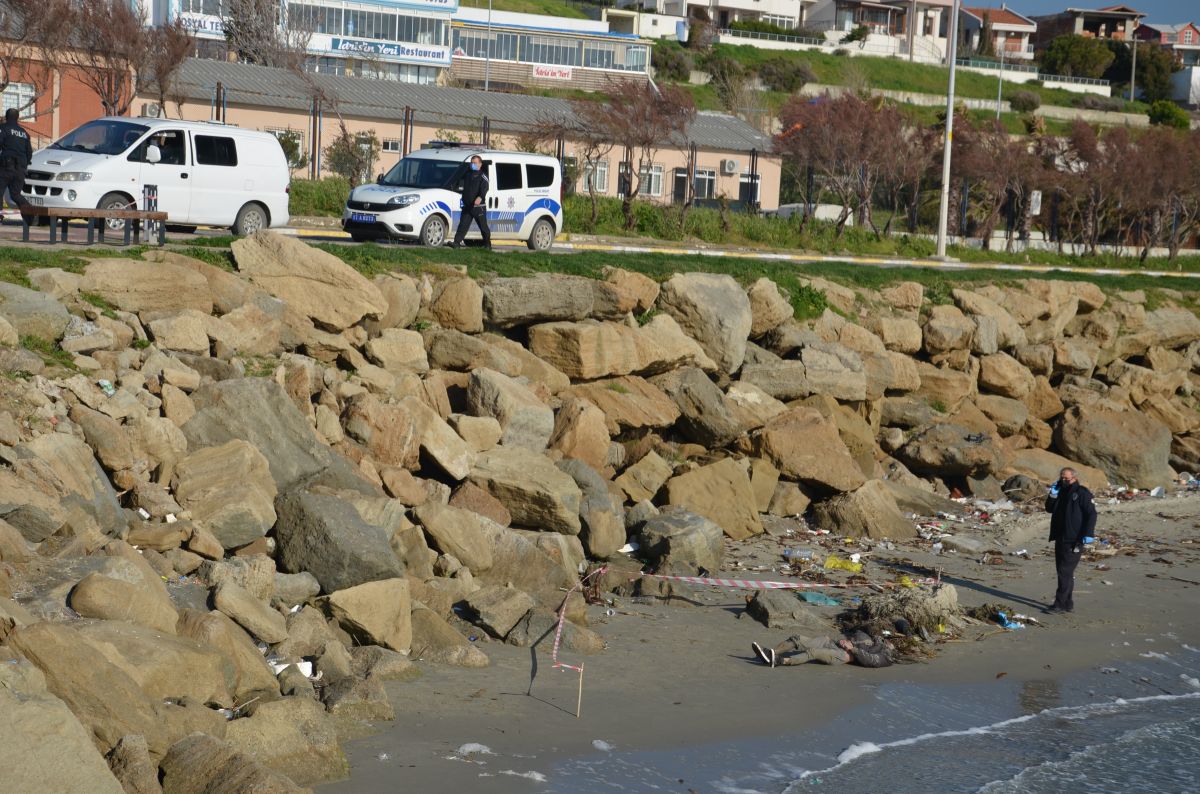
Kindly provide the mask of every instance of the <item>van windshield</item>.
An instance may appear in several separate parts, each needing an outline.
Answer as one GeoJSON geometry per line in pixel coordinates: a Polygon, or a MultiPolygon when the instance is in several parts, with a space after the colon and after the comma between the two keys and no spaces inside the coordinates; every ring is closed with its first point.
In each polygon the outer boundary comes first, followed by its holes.
{"type": "Polygon", "coordinates": [[[97,120],[83,125],[51,145],[50,149],[84,152],[105,155],[116,155],[124,152],[149,130],[148,126],[125,121],[109,120],[97,120]]]}
{"type": "Polygon", "coordinates": [[[467,166],[465,162],[425,158],[406,157],[394,166],[379,184],[387,186],[404,187],[424,189],[433,188],[451,189],[455,188],[467,166]]]}

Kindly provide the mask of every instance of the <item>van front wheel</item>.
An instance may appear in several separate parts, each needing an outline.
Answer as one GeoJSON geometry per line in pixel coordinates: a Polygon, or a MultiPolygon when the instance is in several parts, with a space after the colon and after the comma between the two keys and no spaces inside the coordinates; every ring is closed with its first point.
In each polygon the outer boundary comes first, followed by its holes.
{"type": "Polygon", "coordinates": [[[269,223],[266,210],[260,205],[256,203],[248,203],[239,211],[232,229],[233,234],[237,236],[248,236],[269,227],[269,223]]]}
{"type": "MultiPolygon", "coordinates": [[[[136,206],[128,196],[120,193],[112,192],[104,195],[98,204],[98,209],[107,211],[116,210],[136,209],[136,206]]],[[[107,229],[115,232],[123,229],[126,221],[122,219],[109,218],[104,221],[107,229]]]]}
{"type": "Polygon", "coordinates": [[[537,221],[532,229],[527,244],[530,249],[536,251],[546,251],[550,249],[553,243],[555,236],[555,229],[553,223],[546,218],[542,218],[537,221]]]}
{"type": "Polygon", "coordinates": [[[431,247],[437,247],[442,245],[446,239],[447,225],[444,219],[438,215],[433,215],[424,222],[420,234],[420,241],[423,245],[431,247]]]}

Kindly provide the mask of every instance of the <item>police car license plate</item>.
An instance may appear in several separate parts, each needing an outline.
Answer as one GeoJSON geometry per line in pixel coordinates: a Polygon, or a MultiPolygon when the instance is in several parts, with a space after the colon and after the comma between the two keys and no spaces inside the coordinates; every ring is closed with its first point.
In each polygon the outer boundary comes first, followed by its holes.
{"type": "Polygon", "coordinates": [[[352,212],[350,218],[353,222],[366,223],[375,223],[377,220],[377,215],[364,213],[352,212]]]}

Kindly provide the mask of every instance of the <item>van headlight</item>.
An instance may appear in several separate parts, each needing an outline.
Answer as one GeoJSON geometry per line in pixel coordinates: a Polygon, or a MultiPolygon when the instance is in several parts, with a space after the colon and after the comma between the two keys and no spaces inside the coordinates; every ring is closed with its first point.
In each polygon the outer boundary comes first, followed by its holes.
{"type": "Polygon", "coordinates": [[[420,199],[420,195],[411,193],[394,196],[388,200],[387,205],[394,207],[406,207],[417,203],[420,199]]]}
{"type": "Polygon", "coordinates": [[[56,176],[57,181],[78,182],[89,181],[92,177],[92,172],[87,172],[76,171],[74,172],[64,172],[60,173],[56,176]]]}

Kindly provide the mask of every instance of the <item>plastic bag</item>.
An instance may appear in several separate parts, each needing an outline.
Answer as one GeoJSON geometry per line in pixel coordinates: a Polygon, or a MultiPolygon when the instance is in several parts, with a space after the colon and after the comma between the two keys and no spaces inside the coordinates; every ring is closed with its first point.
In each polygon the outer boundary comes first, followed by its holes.
{"type": "Polygon", "coordinates": [[[834,555],[831,555],[825,559],[823,567],[827,570],[845,570],[854,573],[861,573],[863,569],[863,564],[854,562],[834,555]]]}

